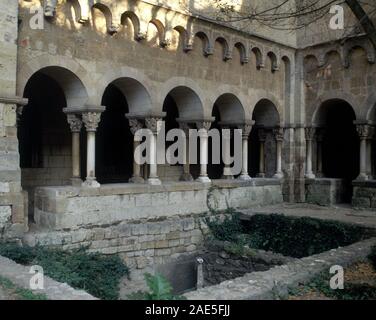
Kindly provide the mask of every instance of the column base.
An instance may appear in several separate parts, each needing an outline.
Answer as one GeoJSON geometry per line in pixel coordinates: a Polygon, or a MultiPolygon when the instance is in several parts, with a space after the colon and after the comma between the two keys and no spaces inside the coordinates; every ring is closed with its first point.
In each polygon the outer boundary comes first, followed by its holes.
{"type": "Polygon", "coordinates": [[[308,174],[306,174],[305,177],[305,179],[312,179],[310,180],[315,179],[316,179],[316,176],[312,173],[308,174]]]}
{"type": "Polygon", "coordinates": [[[257,173],[257,178],[265,178],[266,176],[266,174],[264,173],[259,173],[258,175],[257,173]]]}
{"type": "Polygon", "coordinates": [[[211,181],[209,177],[207,176],[201,176],[195,181],[202,183],[211,183],[211,181]]]}
{"type": "Polygon", "coordinates": [[[132,176],[134,177],[130,178],[129,183],[138,184],[142,184],[146,181],[140,176],[132,176]]]}
{"type": "Polygon", "coordinates": [[[71,183],[71,185],[75,187],[79,187],[82,186],[83,182],[81,178],[75,177],[74,177],[70,179],[71,183]]]}
{"type": "Polygon", "coordinates": [[[232,175],[223,175],[221,178],[221,179],[226,180],[234,180],[234,176],[232,175]]]}
{"type": "Polygon", "coordinates": [[[365,174],[361,174],[357,177],[356,181],[367,181],[369,180],[369,176],[365,174]]]}
{"type": "Polygon", "coordinates": [[[191,174],[185,173],[180,177],[180,181],[189,182],[194,181],[194,180],[191,174]]]}
{"type": "Polygon", "coordinates": [[[250,181],[253,179],[248,175],[244,175],[246,174],[239,176],[239,178],[238,179],[242,181],[250,181]]]}
{"type": "Polygon", "coordinates": [[[82,183],[82,187],[93,188],[99,188],[100,186],[100,185],[96,180],[96,178],[87,178],[85,182],[82,183]]]}
{"type": "Polygon", "coordinates": [[[284,177],[283,173],[277,173],[272,177],[275,179],[283,179],[284,177]]]}
{"type": "Polygon", "coordinates": [[[149,185],[157,185],[155,186],[159,185],[162,185],[162,183],[160,179],[158,178],[149,178],[147,181],[149,185]]]}

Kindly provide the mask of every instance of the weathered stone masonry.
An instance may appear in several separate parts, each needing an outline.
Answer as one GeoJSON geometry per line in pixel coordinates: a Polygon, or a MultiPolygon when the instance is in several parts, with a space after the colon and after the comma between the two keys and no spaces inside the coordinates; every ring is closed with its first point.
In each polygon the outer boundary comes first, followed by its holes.
{"type": "MultiPolygon", "coordinates": [[[[220,210],[229,207],[244,208],[287,201],[310,202],[325,205],[352,201],[356,207],[374,207],[375,149],[375,50],[362,33],[341,41],[319,42],[303,41],[299,33],[270,35],[270,31],[260,27],[256,33],[238,26],[210,22],[193,16],[188,6],[164,3],[104,0],[91,6],[88,0],[44,1],[44,30],[30,29],[30,7],[41,4],[39,0],[25,1],[2,0],[0,7],[0,239],[23,239],[30,244],[57,245],[72,248],[83,244],[106,253],[121,253],[130,265],[143,270],[179,254],[194,251],[202,236],[200,218],[208,209],[208,197],[220,210]],[[153,158],[165,150],[157,150],[155,140],[162,118],[171,128],[202,129],[203,133],[198,146],[200,153],[199,165],[170,166],[153,164],[142,166],[135,164],[132,157],[137,129],[148,128],[153,132],[153,158]],[[242,171],[240,176],[226,175],[229,168],[222,164],[216,167],[207,162],[212,145],[206,134],[210,128],[242,129],[242,171]]],[[[191,4],[197,8],[205,7],[200,0],[191,4]]],[[[226,145],[226,158],[232,146],[226,145]]]]}

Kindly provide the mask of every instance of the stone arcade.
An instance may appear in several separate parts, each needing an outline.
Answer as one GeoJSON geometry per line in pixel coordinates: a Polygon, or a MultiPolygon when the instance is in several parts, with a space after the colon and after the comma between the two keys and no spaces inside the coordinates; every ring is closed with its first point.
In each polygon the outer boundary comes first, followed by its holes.
{"type": "MultiPolygon", "coordinates": [[[[67,249],[85,245],[94,251],[120,254],[131,268],[145,270],[195,250],[201,241],[204,230],[202,215],[210,205],[222,210],[231,207],[243,208],[284,202],[308,202],[326,205],[347,202],[359,207],[376,208],[375,127],[376,123],[375,50],[362,33],[344,39],[323,29],[323,21],[305,30],[286,33],[259,26],[243,27],[204,20],[192,13],[203,9],[207,15],[214,14],[207,1],[158,1],[107,0],[99,1],[77,0],[45,1],[45,29],[30,29],[30,7],[41,4],[40,0],[1,0],[0,8],[0,239],[20,239],[29,244],[60,245],[67,249]],[[199,165],[172,166],[152,164],[139,166],[133,159],[133,152],[140,142],[134,137],[139,129],[148,127],[153,133],[151,154],[155,160],[158,153],[156,138],[162,118],[166,123],[166,129],[200,129],[205,133],[212,129],[242,129],[242,173],[238,176],[228,175],[228,165],[211,163],[212,140],[204,133],[198,146],[199,165]]],[[[231,157],[233,145],[225,144],[226,156],[231,157]]]]}

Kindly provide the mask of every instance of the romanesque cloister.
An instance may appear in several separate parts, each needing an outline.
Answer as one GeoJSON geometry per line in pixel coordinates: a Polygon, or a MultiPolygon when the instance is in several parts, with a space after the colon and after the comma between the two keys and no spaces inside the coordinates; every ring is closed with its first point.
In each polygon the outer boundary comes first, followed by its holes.
{"type": "MultiPolygon", "coordinates": [[[[376,208],[376,138],[375,49],[364,34],[343,38],[316,41],[314,33],[302,36],[299,32],[276,32],[273,37],[264,30],[248,29],[200,18],[174,4],[134,1],[99,1],[79,0],[53,1],[25,0],[16,5],[6,0],[7,19],[1,19],[11,39],[4,44],[6,72],[0,69],[0,150],[2,159],[0,163],[0,218],[0,237],[33,237],[35,242],[72,246],[88,241],[82,234],[95,227],[104,233],[121,223],[142,225],[151,219],[166,219],[170,224],[207,211],[209,202],[213,200],[218,210],[234,207],[242,208],[286,202],[308,202],[323,205],[345,203],[364,208],[376,208]],[[157,148],[157,139],[162,120],[168,130],[180,128],[188,135],[189,129],[202,130],[197,147],[199,163],[176,165],[157,164],[157,156],[166,152],[157,148]],[[210,129],[242,130],[242,172],[233,176],[224,162],[212,163],[213,140],[208,135],[210,129]],[[140,145],[136,133],[144,127],[153,133],[151,152],[153,163],[141,166],[134,161],[134,150],[140,145]],[[32,5],[43,5],[44,30],[30,28],[32,5]]],[[[123,253],[126,259],[138,261],[132,253],[143,249],[123,243],[107,244],[92,249],[123,253]]],[[[177,252],[167,246],[168,251],[152,257],[155,264],[177,252]]],[[[234,156],[234,145],[228,141],[222,145],[225,157],[234,156]]],[[[186,245],[192,245],[198,226],[194,225],[186,245]]]]}

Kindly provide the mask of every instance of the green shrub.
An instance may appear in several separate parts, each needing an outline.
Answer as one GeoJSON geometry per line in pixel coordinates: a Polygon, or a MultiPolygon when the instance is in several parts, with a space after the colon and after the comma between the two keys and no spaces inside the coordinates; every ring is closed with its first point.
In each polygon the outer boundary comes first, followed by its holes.
{"type": "Polygon", "coordinates": [[[207,219],[207,224],[212,235],[218,240],[246,244],[253,248],[276,252],[288,256],[299,258],[327,251],[331,249],[349,245],[365,238],[365,233],[363,228],[334,221],[328,221],[306,217],[300,218],[288,217],[283,215],[273,214],[269,215],[259,214],[250,217],[245,221],[240,220],[239,214],[234,214],[230,217],[226,217],[222,223],[218,218],[211,221],[207,219]]]}
{"type": "Polygon", "coordinates": [[[119,257],[114,255],[110,256],[93,253],[86,253],[84,248],[71,251],[65,251],[58,249],[50,249],[38,247],[32,248],[27,246],[21,247],[11,244],[9,245],[0,245],[0,255],[7,257],[21,264],[34,264],[42,266],[46,275],[60,282],[65,282],[75,288],[84,290],[96,297],[107,300],[114,300],[119,298],[119,282],[122,277],[128,274],[128,269],[123,263],[119,257]]]}
{"type": "Polygon", "coordinates": [[[159,274],[153,275],[146,273],[144,277],[149,290],[148,292],[144,291],[139,291],[128,296],[129,300],[183,300],[186,299],[182,296],[178,296],[173,294],[173,289],[171,285],[166,278],[159,274]]]}
{"type": "Polygon", "coordinates": [[[240,218],[238,213],[233,213],[233,214],[225,216],[223,220],[219,217],[206,218],[205,221],[212,235],[217,239],[223,241],[238,242],[238,236],[243,232],[243,228],[241,223],[240,218]]]}

